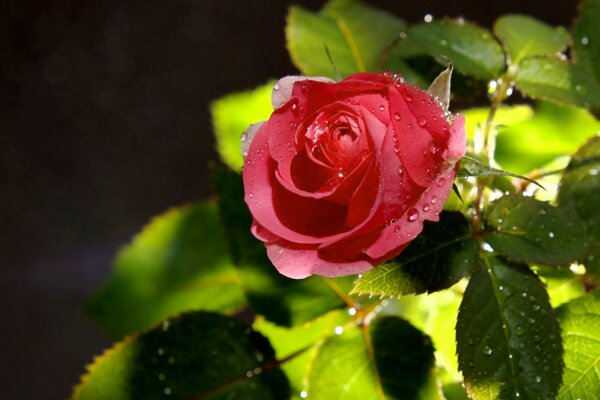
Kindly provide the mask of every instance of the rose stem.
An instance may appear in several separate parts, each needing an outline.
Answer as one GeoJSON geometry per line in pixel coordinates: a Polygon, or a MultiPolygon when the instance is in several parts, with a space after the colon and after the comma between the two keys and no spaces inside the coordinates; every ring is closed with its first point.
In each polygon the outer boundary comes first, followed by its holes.
{"type": "MultiPolygon", "coordinates": [[[[481,150],[481,154],[486,162],[493,166],[497,132],[494,126],[494,119],[499,108],[503,101],[510,96],[513,83],[513,77],[514,73],[513,68],[509,67],[507,71],[496,80],[497,87],[490,97],[491,102],[489,112],[483,130],[483,145],[481,150]]],[[[484,193],[486,185],[490,177],[479,177],[477,180],[477,190],[474,205],[472,224],[472,229],[475,236],[479,235],[481,228],[481,217],[482,205],[484,202],[484,193]]]]}

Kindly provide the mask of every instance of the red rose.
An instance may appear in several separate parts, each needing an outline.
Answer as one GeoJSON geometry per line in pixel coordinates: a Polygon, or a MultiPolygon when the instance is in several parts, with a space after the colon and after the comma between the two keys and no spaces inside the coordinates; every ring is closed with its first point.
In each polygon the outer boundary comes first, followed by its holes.
{"type": "Polygon", "coordinates": [[[268,121],[251,126],[245,134],[246,157],[243,173],[245,200],[254,218],[252,233],[266,245],[268,256],[280,273],[292,278],[303,278],[312,275],[338,276],[361,273],[397,255],[421,232],[424,220],[436,221],[451,190],[457,161],[465,154],[464,118],[458,115],[450,126],[444,109],[427,93],[386,74],[358,73],[336,83],[326,78],[285,77],[274,86],[272,98],[274,110],[268,121]]]}

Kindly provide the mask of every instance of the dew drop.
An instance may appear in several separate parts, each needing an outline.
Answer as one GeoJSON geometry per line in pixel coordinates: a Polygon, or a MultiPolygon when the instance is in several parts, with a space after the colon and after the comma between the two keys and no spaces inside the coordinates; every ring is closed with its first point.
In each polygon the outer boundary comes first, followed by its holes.
{"type": "Polygon", "coordinates": [[[169,395],[171,395],[172,391],[169,387],[165,387],[167,388],[164,388],[164,394],[168,396],[169,395]]]}
{"type": "Polygon", "coordinates": [[[278,91],[280,89],[280,85],[278,82],[274,85],[273,90],[278,91]]]}
{"type": "Polygon", "coordinates": [[[494,250],[490,244],[486,242],[482,242],[482,249],[487,252],[493,252],[494,250]]]}
{"type": "Polygon", "coordinates": [[[344,329],[342,328],[344,327],[338,326],[336,328],[335,326],[334,332],[336,335],[340,335],[342,334],[344,329]]]}
{"type": "Polygon", "coordinates": [[[280,255],[283,255],[285,251],[283,248],[281,248],[278,250],[278,254],[280,255]]]}
{"type": "Polygon", "coordinates": [[[399,113],[394,113],[393,118],[395,119],[393,120],[400,121],[401,119],[401,117],[399,113]]]}
{"type": "Polygon", "coordinates": [[[308,395],[307,391],[304,390],[300,392],[300,396],[303,400],[304,399],[308,397],[308,395]]]}
{"type": "Polygon", "coordinates": [[[447,41],[442,39],[440,42],[441,46],[447,46],[447,41]]]}
{"type": "Polygon", "coordinates": [[[423,207],[423,211],[425,212],[429,211],[430,207],[429,204],[425,204],[423,207]]]}
{"type": "Polygon", "coordinates": [[[431,204],[435,204],[439,201],[438,200],[437,196],[432,196],[431,200],[431,204]]]}
{"type": "Polygon", "coordinates": [[[254,197],[253,193],[249,193],[248,196],[249,198],[253,198],[254,197]]]}
{"type": "Polygon", "coordinates": [[[425,118],[421,116],[417,119],[417,123],[420,127],[424,127],[425,126],[427,122],[425,118]]]}
{"type": "Polygon", "coordinates": [[[355,308],[352,307],[348,309],[348,313],[351,317],[352,316],[356,315],[357,311],[355,308]]]}
{"type": "Polygon", "coordinates": [[[549,232],[548,235],[550,238],[554,238],[555,234],[553,232],[549,232]]]}
{"type": "Polygon", "coordinates": [[[380,105],[379,107],[379,111],[381,111],[381,112],[385,111],[385,107],[384,105],[380,105]]]}
{"type": "Polygon", "coordinates": [[[581,39],[581,44],[585,46],[586,45],[589,43],[589,38],[587,36],[583,36],[581,39]]]}
{"type": "Polygon", "coordinates": [[[518,336],[522,336],[524,333],[524,329],[521,325],[517,325],[514,330],[515,334],[518,336]]]}
{"type": "Polygon", "coordinates": [[[433,21],[433,16],[430,14],[425,14],[423,20],[424,18],[424,22],[429,23],[433,21]]]}
{"type": "Polygon", "coordinates": [[[409,209],[407,216],[409,221],[413,222],[417,220],[419,216],[419,212],[417,209],[413,208],[410,211],[409,209]]]}
{"type": "Polygon", "coordinates": [[[483,354],[486,356],[491,356],[493,352],[492,348],[491,347],[486,345],[482,350],[483,354]]]}
{"type": "Polygon", "coordinates": [[[536,376],[535,379],[535,383],[539,383],[538,384],[542,382],[542,380],[541,376],[536,376]]]}
{"type": "Polygon", "coordinates": [[[397,225],[394,229],[394,231],[395,233],[399,233],[401,228],[398,226],[397,225]]]}
{"type": "Polygon", "coordinates": [[[403,170],[402,166],[399,166],[397,170],[398,174],[401,175],[402,175],[404,171],[403,170]]]}
{"type": "Polygon", "coordinates": [[[439,187],[443,186],[446,182],[445,177],[444,179],[443,177],[438,180],[437,185],[439,187]]]}
{"type": "Polygon", "coordinates": [[[410,102],[409,103],[413,101],[413,99],[412,95],[408,94],[405,97],[406,102],[410,102]]]}

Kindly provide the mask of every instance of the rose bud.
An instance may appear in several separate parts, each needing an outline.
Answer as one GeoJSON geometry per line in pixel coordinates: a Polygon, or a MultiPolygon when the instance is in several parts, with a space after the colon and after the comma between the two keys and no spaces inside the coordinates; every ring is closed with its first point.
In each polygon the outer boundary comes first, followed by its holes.
{"type": "Polygon", "coordinates": [[[274,111],[268,121],[251,126],[243,136],[242,150],[246,157],[243,173],[245,199],[254,220],[251,230],[254,236],[265,243],[269,258],[281,274],[293,278],[302,278],[315,274],[333,277],[360,273],[398,255],[422,230],[424,220],[437,221],[452,188],[456,163],[465,154],[466,140],[463,116],[456,116],[450,124],[445,102],[416,87],[403,82],[399,76],[379,73],[358,73],[336,82],[326,78],[300,77],[285,77],[275,84],[272,96],[274,111]]]}

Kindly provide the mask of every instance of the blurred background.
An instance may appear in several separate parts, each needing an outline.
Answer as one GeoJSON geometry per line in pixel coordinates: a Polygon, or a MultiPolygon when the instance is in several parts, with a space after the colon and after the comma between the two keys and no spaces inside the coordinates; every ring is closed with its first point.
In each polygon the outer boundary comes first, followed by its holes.
{"type": "MultiPolygon", "coordinates": [[[[272,78],[294,73],[285,48],[284,22],[291,1],[263,0],[80,1],[3,0],[0,4],[0,314],[0,399],[66,399],[92,357],[111,345],[110,339],[83,313],[83,302],[108,277],[112,255],[153,217],[171,207],[210,196],[207,161],[215,159],[208,102],[229,92],[252,88],[272,78]]],[[[410,22],[422,21],[424,15],[463,17],[488,26],[502,13],[517,12],[529,14],[553,24],[570,26],[578,5],[575,0],[432,1],[364,1],[391,11],[410,22]]],[[[293,2],[317,11],[324,2],[300,0],[293,2]]]]}

